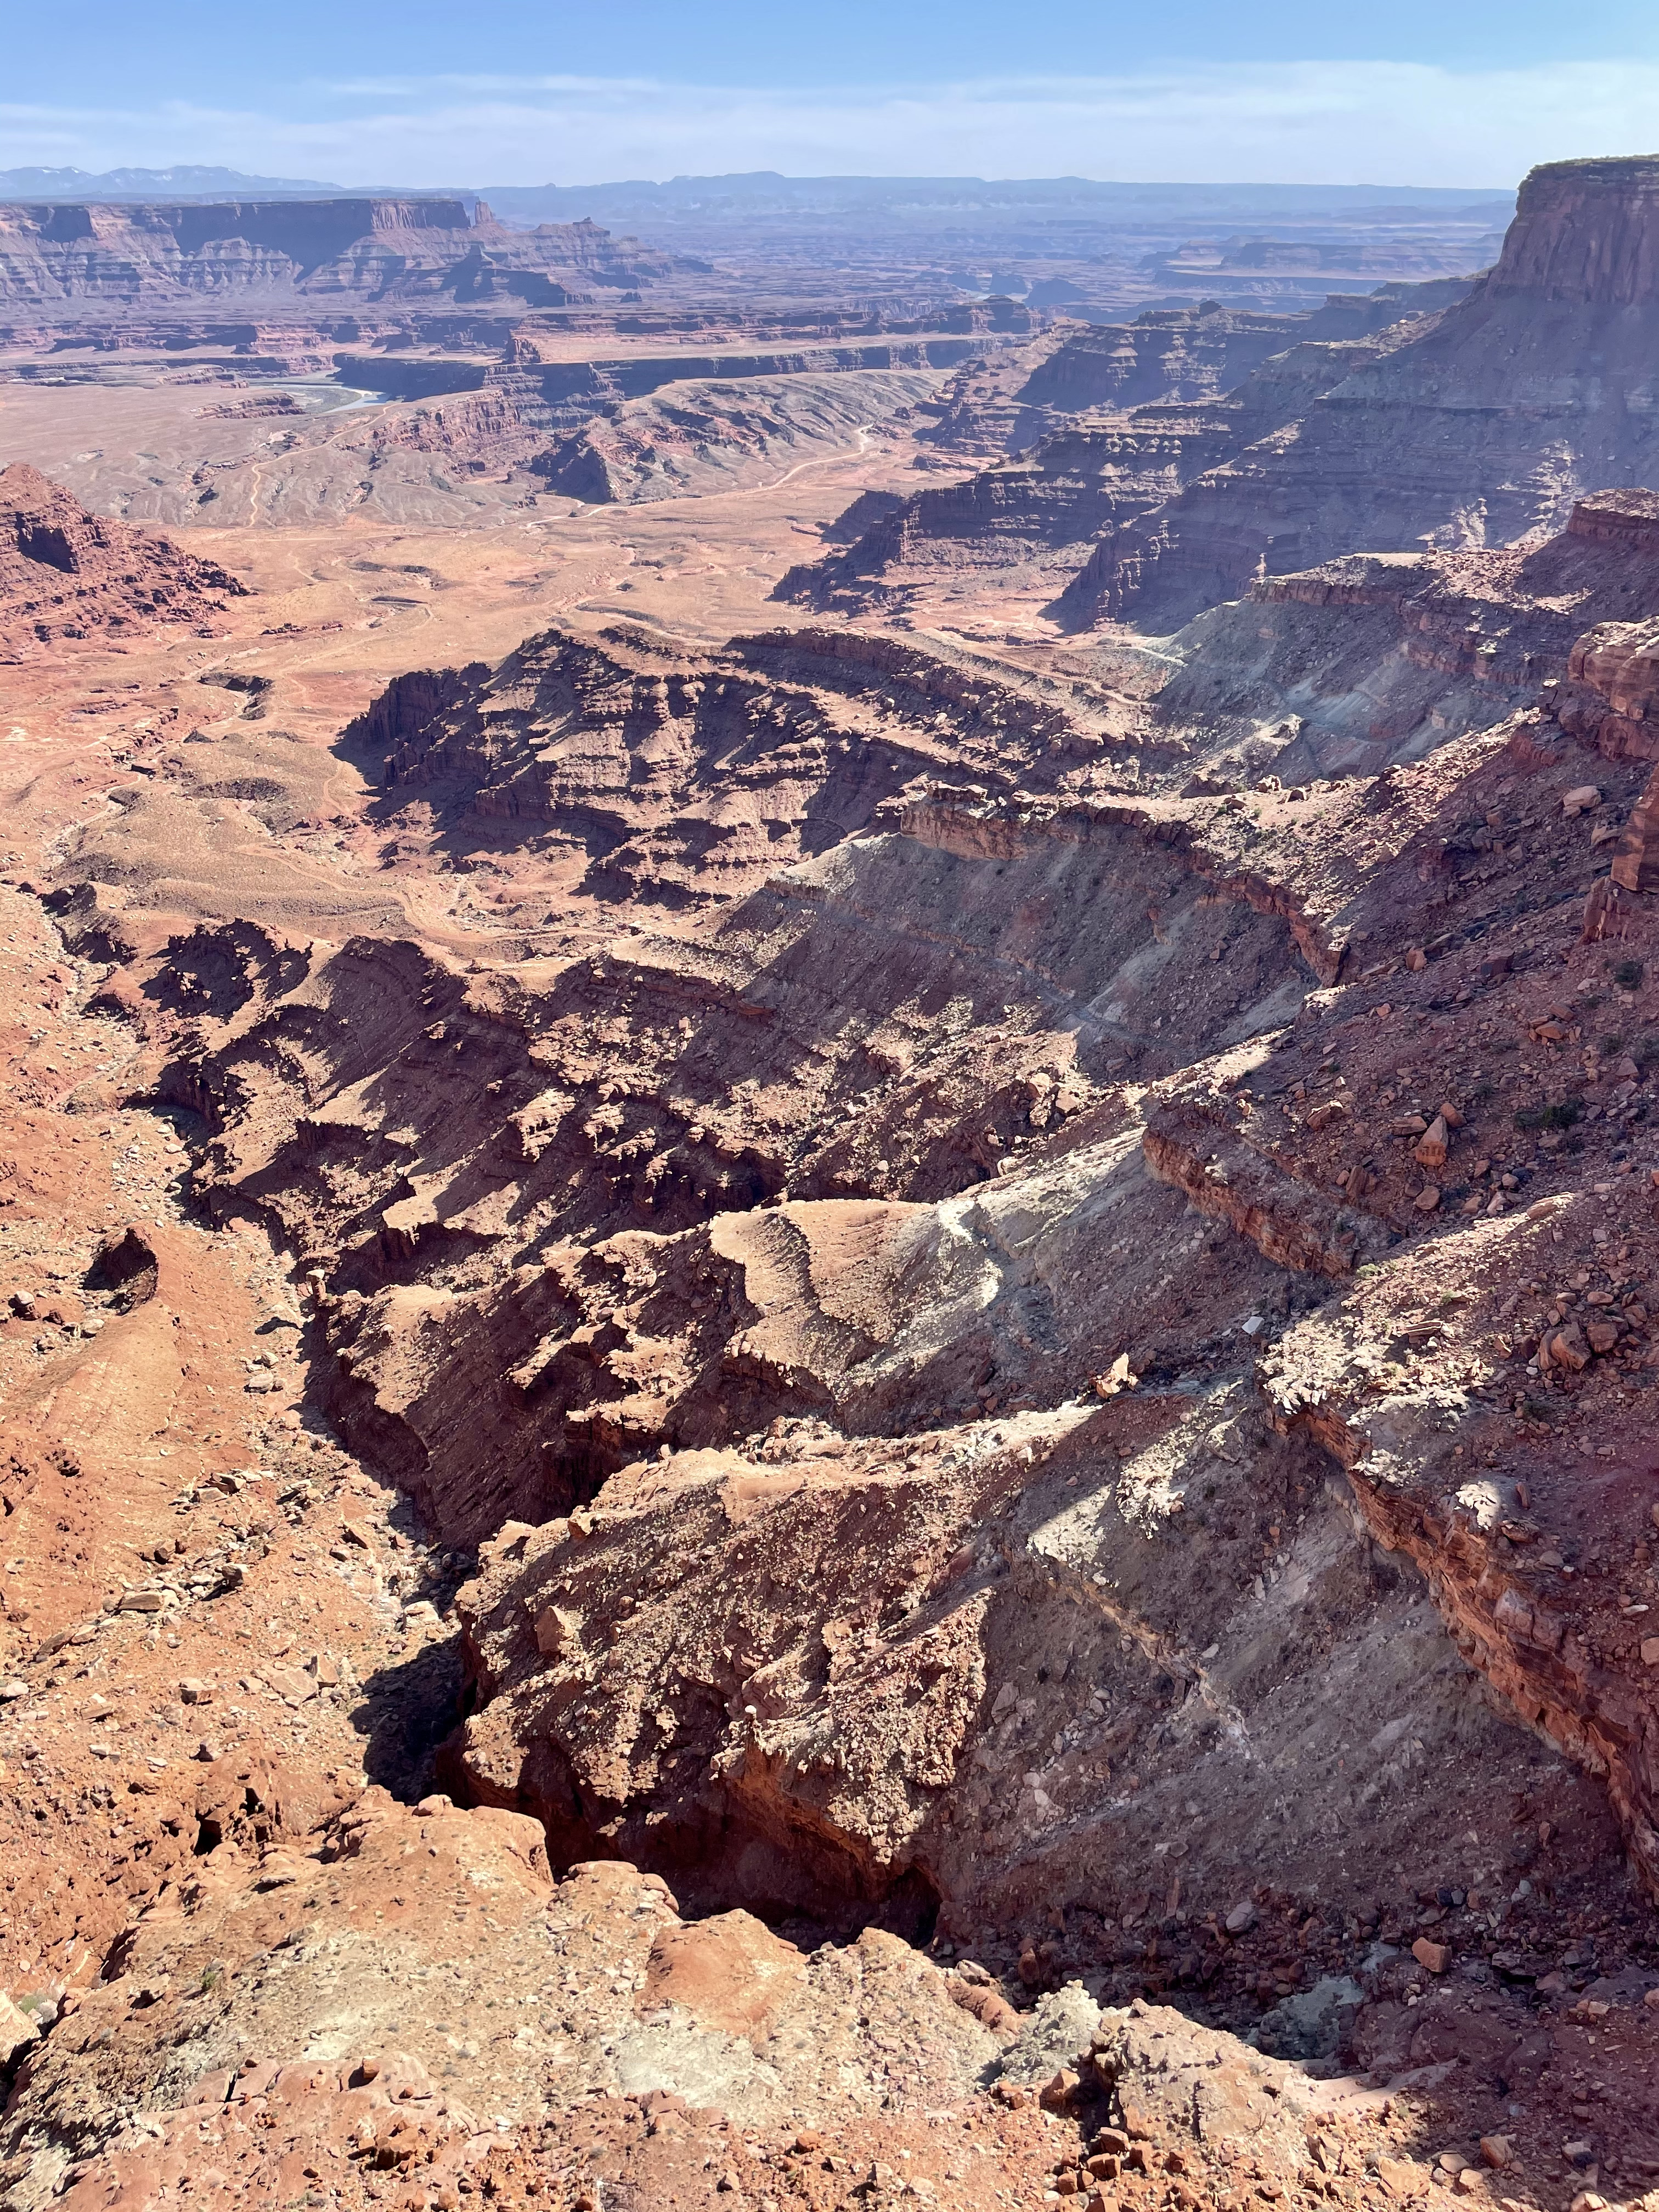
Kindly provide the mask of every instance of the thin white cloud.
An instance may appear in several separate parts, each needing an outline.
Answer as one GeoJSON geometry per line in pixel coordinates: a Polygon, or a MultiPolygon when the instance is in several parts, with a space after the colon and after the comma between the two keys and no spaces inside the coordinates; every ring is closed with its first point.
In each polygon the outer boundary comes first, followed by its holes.
{"type": "Polygon", "coordinates": [[[316,87],[307,114],[218,111],[179,104],[130,114],[0,104],[0,167],[51,161],[93,167],[197,161],[358,183],[568,183],[770,168],[797,175],[821,173],[1023,177],[1062,174],[1147,180],[1407,183],[1478,188],[1512,180],[1539,160],[1644,150],[1659,137],[1659,64],[1585,62],[1544,68],[1473,72],[1383,63],[1209,68],[1090,80],[1014,79],[848,90],[690,86],[641,80],[484,76],[316,87]]]}

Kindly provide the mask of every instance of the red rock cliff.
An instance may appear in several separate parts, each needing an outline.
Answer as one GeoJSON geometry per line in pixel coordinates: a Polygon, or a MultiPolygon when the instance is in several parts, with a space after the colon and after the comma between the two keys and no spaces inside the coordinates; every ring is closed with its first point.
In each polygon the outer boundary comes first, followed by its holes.
{"type": "Polygon", "coordinates": [[[1492,297],[1525,295],[1587,305],[1626,306],[1650,301],[1659,291],[1659,156],[1563,161],[1532,170],[1522,185],[1516,217],[1486,289],[1492,297]]]}

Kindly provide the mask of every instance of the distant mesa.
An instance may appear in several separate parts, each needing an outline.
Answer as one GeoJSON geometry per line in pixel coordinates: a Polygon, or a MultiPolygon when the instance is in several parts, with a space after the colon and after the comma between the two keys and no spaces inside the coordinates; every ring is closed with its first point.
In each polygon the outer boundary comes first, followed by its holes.
{"type": "Polygon", "coordinates": [[[225,598],[245,595],[246,586],[220,565],[185,553],[164,537],[92,514],[34,467],[20,462],[0,471],[0,664],[15,664],[60,641],[139,637],[161,624],[191,623],[222,611],[225,598]]]}
{"type": "Polygon", "coordinates": [[[1087,295],[1083,288],[1069,278],[1058,276],[1036,280],[1024,295],[1027,306],[1036,309],[1066,306],[1085,301],[1087,295]]]}
{"type": "Polygon", "coordinates": [[[0,307],[47,313],[97,303],[118,310],[234,299],[240,306],[279,307],[308,301],[545,307],[636,289],[690,265],[682,258],[617,239],[589,220],[516,231],[498,222],[487,204],[453,198],[343,197],[117,204],[95,201],[0,204],[0,307]]]}
{"type": "Polygon", "coordinates": [[[1197,222],[1219,215],[1258,224],[1309,214],[1390,217],[1454,215],[1503,224],[1514,204],[1508,187],[1471,192],[1448,189],[1264,184],[1158,184],[1063,177],[992,180],[974,177],[792,176],[767,171],[716,176],[679,176],[663,182],[637,179],[581,185],[483,185],[490,203],[518,220],[568,219],[583,214],[605,222],[787,215],[852,217],[916,213],[1016,212],[1024,224],[1039,212],[1085,212],[1139,222],[1172,219],[1197,222]]]}

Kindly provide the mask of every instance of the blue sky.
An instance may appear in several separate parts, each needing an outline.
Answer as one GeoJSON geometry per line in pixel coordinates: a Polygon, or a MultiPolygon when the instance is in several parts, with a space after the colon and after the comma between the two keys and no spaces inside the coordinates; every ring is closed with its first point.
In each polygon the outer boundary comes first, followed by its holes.
{"type": "Polygon", "coordinates": [[[303,0],[258,9],[193,0],[3,1],[0,7],[0,166],[209,163],[354,183],[575,182],[738,169],[1238,180],[1504,185],[1539,159],[1659,148],[1659,6],[1601,0],[1574,9],[1526,0],[1404,0],[1357,8],[1323,0],[608,0],[574,7],[507,0],[473,7],[367,0],[352,9],[303,0]]]}

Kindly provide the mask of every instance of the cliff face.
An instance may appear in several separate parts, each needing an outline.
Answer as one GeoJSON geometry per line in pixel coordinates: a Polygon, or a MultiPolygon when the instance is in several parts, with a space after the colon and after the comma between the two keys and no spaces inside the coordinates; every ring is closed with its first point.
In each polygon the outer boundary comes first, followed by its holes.
{"type": "Polygon", "coordinates": [[[461,201],[361,198],[167,205],[0,206],[0,307],[43,308],[73,301],[128,308],[233,295],[270,304],[333,296],[364,301],[413,301],[447,295],[466,303],[508,297],[533,305],[559,304],[573,285],[632,289],[674,268],[675,258],[617,240],[590,221],[517,233],[499,223],[482,201],[471,216],[461,201]]]}
{"type": "Polygon", "coordinates": [[[1032,374],[1018,396],[1025,405],[1075,411],[1093,408],[1126,409],[1158,402],[1220,398],[1272,355],[1281,352],[1301,335],[1304,318],[1230,309],[1207,301],[1197,308],[1149,311],[1127,325],[1096,325],[1077,331],[1032,374]]]}
{"type": "Polygon", "coordinates": [[[1599,483],[1651,481],[1656,468],[1651,362],[1659,336],[1659,163],[1620,161],[1557,163],[1528,177],[1498,268],[1420,334],[1329,390],[1280,434],[1196,477],[1174,499],[1102,541],[1066,605],[1079,624],[1117,617],[1154,630],[1171,630],[1207,605],[1240,594],[1257,574],[1289,574],[1358,547],[1375,551],[1500,545],[1565,526],[1575,498],[1599,483]]]}
{"type": "Polygon", "coordinates": [[[1499,260],[1483,287],[1487,297],[1559,301],[1589,307],[1642,307],[1659,295],[1659,157],[1572,161],[1541,166],[1528,176],[1499,260]]]}
{"type": "Polygon", "coordinates": [[[1301,343],[1268,356],[1227,399],[1203,404],[1158,403],[1119,414],[1057,417],[1060,426],[1030,450],[951,486],[929,486],[879,520],[842,552],[788,570],[773,593],[778,599],[848,611],[902,604],[912,589],[951,570],[1034,574],[1068,606],[1073,578],[1093,561],[1095,545],[1122,538],[1135,517],[1162,514],[1184,484],[1297,419],[1314,399],[1392,343],[1386,335],[1346,343],[1301,343]]]}

